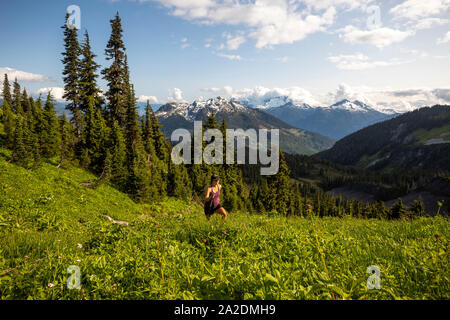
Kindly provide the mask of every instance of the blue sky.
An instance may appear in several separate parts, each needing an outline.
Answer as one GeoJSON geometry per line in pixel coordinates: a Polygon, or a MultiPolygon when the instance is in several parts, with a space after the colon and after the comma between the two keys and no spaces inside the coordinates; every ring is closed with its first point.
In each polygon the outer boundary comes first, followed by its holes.
{"type": "MultiPolygon", "coordinates": [[[[63,47],[61,26],[64,22],[65,11],[69,5],[79,5],[81,12],[81,36],[87,28],[98,63],[106,66],[104,50],[110,34],[109,21],[118,10],[122,20],[132,79],[140,100],[150,98],[152,102],[185,101],[216,96],[252,99],[257,102],[276,95],[286,95],[296,102],[317,105],[331,104],[343,98],[358,99],[373,105],[406,109],[434,103],[450,103],[450,0],[402,0],[398,1],[344,0],[118,0],[65,1],[61,0],[26,1],[18,0],[0,2],[0,26],[2,42],[0,53],[0,73],[7,73],[12,77],[17,76],[21,84],[34,94],[52,89],[56,97],[61,96],[61,54],[63,47]]],[[[104,89],[106,84],[101,80],[100,85],[104,89]]]]}

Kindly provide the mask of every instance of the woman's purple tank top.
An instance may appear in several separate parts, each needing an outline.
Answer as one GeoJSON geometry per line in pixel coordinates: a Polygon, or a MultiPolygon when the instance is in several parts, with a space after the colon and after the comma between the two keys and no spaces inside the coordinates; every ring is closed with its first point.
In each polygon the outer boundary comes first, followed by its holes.
{"type": "Polygon", "coordinates": [[[216,193],[215,194],[212,190],[212,185],[211,187],[211,191],[210,191],[214,196],[213,195],[213,200],[214,208],[218,206],[220,202],[220,187],[218,187],[218,192],[216,193]]]}

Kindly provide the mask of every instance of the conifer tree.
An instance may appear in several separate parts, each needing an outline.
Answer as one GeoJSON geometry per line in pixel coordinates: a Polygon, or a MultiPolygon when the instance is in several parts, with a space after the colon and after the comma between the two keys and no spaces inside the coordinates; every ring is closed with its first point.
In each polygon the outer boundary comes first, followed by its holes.
{"type": "Polygon", "coordinates": [[[127,172],[126,159],[126,142],[121,129],[117,121],[118,120],[114,121],[111,135],[110,148],[109,154],[111,154],[111,172],[110,181],[116,185],[122,188],[126,187],[127,172]]]}
{"type": "MultiPolygon", "coordinates": [[[[66,22],[61,28],[64,30],[64,46],[63,59],[61,60],[64,66],[63,72],[64,92],[63,98],[69,102],[66,107],[67,110],[70,110],[73,116],[73,120],[76,129],[77,137],[81,139],[82,125],[82,120],[80,106],[80,96],[79,73],[80,61],[79,56],[81,52],[77,36],[78,32],[76,28],[69,28],[66,22]]],[[[65,21],[65,23],[70,16],[67,12],[65,21]]]]}
{"type": "Polygon", "coordinates": [[[21,102],[23,113],[31,112],[32,110],[32,108],[30,100],[27,93],[25,87],[22,93],[22,100],[21,102]]]}
{"type": "Polygon", "coordinates": [[[80,62],[79,73],[79,77],[80,99],[81,100],[80,107],[82,111],[86,112],[88,108],[90,96],[94,98],[94,104],[96,107],[100,107],[103,101],[100,95],[100,90],[97,85],[97,70],[101,66],[94,61],[96,55],[92,52],[88,33],[86,30],[84,41],[81,46],[82,58],[80,62]]]}
{"type": "Polygon", "coordinates": [[[290,171],[284,159],[284,154],[280,149],[279,164],[279,169],[278,173],[268,178],[269,182],[269,189],[271,190],[267,205],[265,204],[266,208],[270,211],[274,210],[281,214],[286,214],[288,209],[290,200],[291,192],[290,175],[290,171]]]}
{"type": "Polygon", "coordinates": [[[29,166],[31,160],[31,156],[26,147],[24,130],[26,126],[24,118],[20,115],[16,116],[16,121],[14,135],[14,139],[12,157],[12,162],[25,167],[29,166]]]}
{"type": "Polygon", "coordinates": [[[85,165],[89,165],[92,170],[97,173],[102,173],[107,151],[107,142],[109,134],[109,129],[106,125],[106,123],[102,116],[100,109],[94,106],[95,101],[93,95],[88,98],[88,108],[85,115],[85,124],[82,137],[83,151],[82,153],[85,158],[81,160],[85,165]]]}
{"type": "Polygon", "coordinates": [[[5,72],[4,76],[3,87],[3,98],[4,102],[7,102],[10,107],[11,107],[13,103],[11,95],[10,85],[7,74],[5,72]]]}
{"type": "Polygon", "coordinates": [[[124,128],[126,124],[126,115],[127,93],[128,88],[125,82],[126,75],[125,56],[125,47],[122,38],[122,31],[121,20],[117,11],[115,18],[110,21],[112,32],[105,51],[106,59],[107,61],[112,60],[110,66],[102,70],[103,78],[107,81],[108,89],[105,94],[107,101],[108,101],[107,106],[109,113],[109,122],[112,126],[113,121],[117,120],[122,128],[124,128]]]}
{"type": "Polygon", "coordinates": [[[13,105],[12,103],[13,109],[12,107],[14,113],[18,114],[22,114],[23,112],[21,101],[21,89],[20,85],[17,80],[17,78],[16,78],[13,84],[13,105]]]}
{"type": "MultiPolygon", "coordinates": [[[[3,125],[3,129],[5,133],[4,142],[7,147],[12,147],[14,142],[15,121],[15,116],[12,110],[11,105],[8,101],[12,101],[9,91],[9,86],[6,86],[4,82],[3,90],[4,102],[3,100],[2,113],[1,120],[3,125]],[[9,98],[7,97],[9,92],[9,98]]],[[[7,77],[5,73],[5,78],[7,82],[7,77]]]]}
{"type": "Polygon", "coordinates": [[[57,118],[53,99],[51,93],[48,93],[46,102],[44,108],[42,118],[41,146],[41,148],[43,157],[48,158],[54,157],[59,154],[60,144],[60,136],[59,123],[57,118]]]}
{"type": "Polygon", "coordinates": [[[64,112],[59,121],[61,138],[60,157],[60,161],[59,166],[63,165],[73,160],[75,156],[74,153],[74,145],[75,137],[73,128],[71,124],[67,120],[66,114],[64,112]]]}

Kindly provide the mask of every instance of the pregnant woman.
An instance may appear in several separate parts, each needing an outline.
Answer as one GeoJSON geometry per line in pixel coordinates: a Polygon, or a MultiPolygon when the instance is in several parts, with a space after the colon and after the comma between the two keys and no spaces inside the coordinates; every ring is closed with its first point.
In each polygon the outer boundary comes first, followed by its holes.
{"type": "Polygon", "coordinates": [[[216,174],[211,177],[211,184],[207,188],[205,194],[205,214],[209,221],[212,214],[217,213],[221,214],[224,220],[225,218],[226,220],[227,214],[225,210],[220,203],[220,198],[221,186],[219,183],[219,178],[216,174]]]}

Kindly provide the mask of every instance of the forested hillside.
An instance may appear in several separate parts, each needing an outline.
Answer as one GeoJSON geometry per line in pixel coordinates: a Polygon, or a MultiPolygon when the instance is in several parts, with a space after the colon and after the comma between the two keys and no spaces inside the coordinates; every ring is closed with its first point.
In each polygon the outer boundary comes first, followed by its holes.
{"type": "Polygon", "coordinates": [[[421,169],[450,170],[450,106],[427,107],[407,113],[390,120],[370,126],[346,137],[336,143],[333,148],[320,153],[319,157],[341,164],[358,166],[362,168],[391,170],[401,168],[417,168],[421,169]]]}

